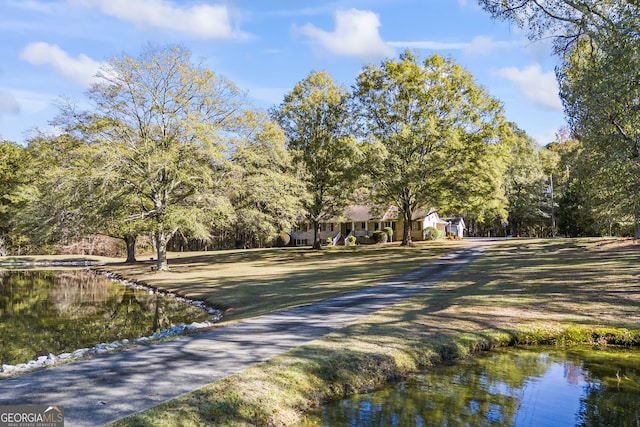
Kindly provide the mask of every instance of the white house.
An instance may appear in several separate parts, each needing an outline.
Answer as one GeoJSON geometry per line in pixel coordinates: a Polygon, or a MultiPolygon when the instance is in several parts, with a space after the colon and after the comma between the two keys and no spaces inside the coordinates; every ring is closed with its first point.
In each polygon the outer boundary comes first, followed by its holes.
{"type": "Polygon", "coordinates": [[[464,231],[466,228],[463,218],[448,218],[443,220],[446,223],[445,230],[447,233],[451,233],[456,236],[460,238],[464,238],[464,231]]]}
{"type": "MultiPolygon", "coordinates": [[[[343,214],[338,217],[320,223],[320,239],[323,244],[329,243],[333,245],[342,244],[348,236],[352,235],[360,239],[372,236],[375,231],[389,227],[393,230],[392,241],[401,240],[403,231],[403,219],[397,207],[393,206],[384,208],[362,205],[356,205],[346,208],[343,214]]],[[[450,230],[463,238],[464,223],[461,218],[443,220],[439,216],[437,211],[418,209],[414,212],[410,227],[411,239],[417,241],[426,239],[426,228],[432,227],[444,233],[450,230]]],[[[294,246],[300,246],[313,245],[313,230],[311,225],[300,217],[300,221],[296,227],[290,231],[294,246]]]]}

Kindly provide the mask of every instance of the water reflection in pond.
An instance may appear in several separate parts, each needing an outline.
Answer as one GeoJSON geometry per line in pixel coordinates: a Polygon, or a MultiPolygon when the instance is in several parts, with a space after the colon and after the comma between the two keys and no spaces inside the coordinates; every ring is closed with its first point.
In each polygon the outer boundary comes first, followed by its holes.
{"type": "Polygon", "coordinates": [[[425,374],[380,391],[329,404],[310,416],[307,425],[344,426],[599,426],[640,426],[640,350],[607,350],[573,349],[565,351],[528,349],[494,352],[451,366],[434,368],[425,374]]]}
{"type": "Polygon", "coordinates": [[[207,312],[182,301],[122,285],[89,271],[79,270],[63,271],[0,271],[0,364],[21,363],[49,353],[58,354],[117,340],[138,338],[177,324],[208,320],[209,316],[207,312]]]}

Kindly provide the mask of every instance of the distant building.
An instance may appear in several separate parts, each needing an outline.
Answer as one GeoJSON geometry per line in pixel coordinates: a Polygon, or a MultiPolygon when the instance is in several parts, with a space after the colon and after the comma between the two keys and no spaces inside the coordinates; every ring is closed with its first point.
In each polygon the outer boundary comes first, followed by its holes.
{"type": "MultiPolygon", "coordinates": [[[[383,208],[365,205],[355,205],[346,208],[342,215],[320,223],[320,239],[323,244],[343,245],[348,237],[353,235],[362,243],[367,242],[374,232],[388,227],[392,229],[392,242],[402,239],[404,221],[397,207],[383,208]]],[[[444,234],[449,230],[460,237],[464,237],[464,221],[460,218],[442,220],[436,210],[429,210],[417,209],[413,216],[410,227],[411,237],[414,241],[426,240],[426,229],[431,226],[444,234]]],[[[314,230],[309,222],[301,218],[297,226],[291,230],[292,244],[299,246],[313,245],[314,230]]]]}

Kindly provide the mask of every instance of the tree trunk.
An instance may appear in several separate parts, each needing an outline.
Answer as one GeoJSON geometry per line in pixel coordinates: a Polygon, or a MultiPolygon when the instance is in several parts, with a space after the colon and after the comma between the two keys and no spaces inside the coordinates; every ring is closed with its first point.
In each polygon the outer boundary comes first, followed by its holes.
{"type": "Polygon", "coordinates": [[[403,224],[403,236],[401,246],[408,246],[412,244],[411,231],[411,223],[412,213],[411,209],[403,209],[403,215],[404,219],[403,224]]]}
{"type": "Polygon", "coordinates": [[[161,228],[155,232],[155,239],[157,252],[157,256],[156,271],[168,271],[169,267],[167,259],[167,238],[165,234],[162,230],[161,228]]]}
{"type": "Polygon", "coordinates": [[[320,230],[320,222],[317,220],[313,220],[312,225],[313,223],[314,230],[313,249],[315,250],[319,250],[321,249],[320,230]]]}
{"type": "Polygon", "coordinates": [[[135,251],[137,236],[132,234],[128,234],[124,236],[124,240],[126,244],[127,254],[126,264],[127,263],[136,263],[135,252],[135,251]]]}

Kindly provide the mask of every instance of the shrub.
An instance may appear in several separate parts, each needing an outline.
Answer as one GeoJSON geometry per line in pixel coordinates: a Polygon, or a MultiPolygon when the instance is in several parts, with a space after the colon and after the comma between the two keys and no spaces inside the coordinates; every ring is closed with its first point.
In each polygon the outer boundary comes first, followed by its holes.
{"type": "Polygon", "coordinates": [[[425,230],[425,240],[430,240],[428,241],[437,240],[440,236],[440,234],[436,228],[432,227],[427,227],[425,230]]]}
{"type": "Polygon", "coordinates": [[[347,239],[347,244],[348,246],[352,246],[356,244],[357,240],[356,236],[352,235],[350,235],[347,239]]]}
{"type": "Polygon", "coordinates": [[[387,241],[392,241],[393,235],[393,229],[390,227],[386,227],[382,229],[387,235],[387,241]]]}
{"type": "Polygon", "coordinates": [[[388,236],[386,232],[381,230],[374,231],[373,238],[374,239],[376,243],[386,243],[388,240],[388,236]]]}
{"type": "Polygon", "coordinates": [[[284,232],[281,232],[278,236],[276,241],[276,245],[281,247],[283,246],[287,246],[289,245],[291,241],[291,237],[288,233],[284,232]]]}

